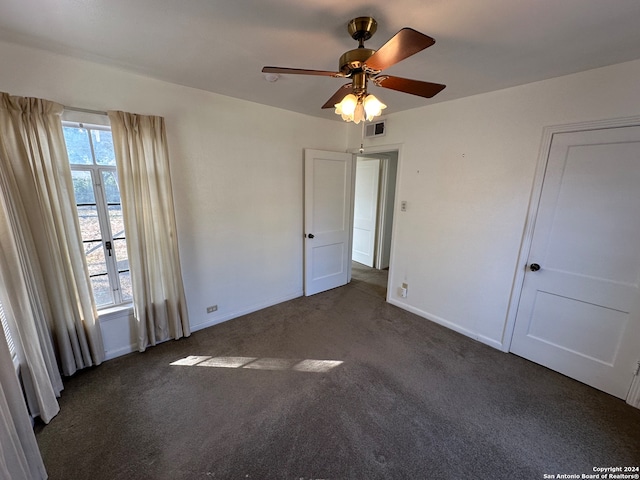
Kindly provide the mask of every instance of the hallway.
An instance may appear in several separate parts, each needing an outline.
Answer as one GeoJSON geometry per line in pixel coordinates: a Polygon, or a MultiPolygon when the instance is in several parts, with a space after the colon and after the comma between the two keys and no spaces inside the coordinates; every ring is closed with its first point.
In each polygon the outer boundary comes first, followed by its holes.
{"type": "Polygon", "coordinates": [[[354,287],[362,291],[386,300],[388,276],[388,269],[380,270],[366,266],[352,260],[352,283],[354,287]]]}

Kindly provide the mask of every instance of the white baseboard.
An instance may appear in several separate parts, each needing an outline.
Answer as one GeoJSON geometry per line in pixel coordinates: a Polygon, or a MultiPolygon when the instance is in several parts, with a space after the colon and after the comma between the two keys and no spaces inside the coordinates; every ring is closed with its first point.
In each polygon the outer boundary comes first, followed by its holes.
{"type": "MultiPolygon", "coordinates": [[[[123,311],[122,313],[101,318],[101,325],[105,347],[105,360],[110,360],[131,353],[138,351],[138,347],[137,343],[130,343],[136,339],[133,316],[131,311],[123,311]]],[[[297,291],[287,295],[275,298],[237,310],[214,317],[210,320],[197,324],[191,326],[191,331],[194,332],[241,316],[250,313],[299,297],[303,295],[303,291],[297,291]]]]}
{"type": "Polygon", "coordinates": [[[303,295],[303,291],[297,291],[290,294],[280,297],[275,298],[231,312],[227,312],[199,324],[191,325],[191,331],[193,332],[204,329],[247,314],[255,312],[274,305],[300,297],[303,295]]]}
{"type": "Polygon", "coordinates": [[[137,344],[133,344],[114,349],[105,351],[105,361],[109,360],[131,353],[138,351],[137,344]]]}
{"type": "Polygon", "coordinates": [[[503,351],[505,350],[502,343],[496,340],[479,334],[447,320],[419,309],[393,298],[387,298],[388,303],[415,314],[428,320],[443,326],[494,348],[503,351]]]}

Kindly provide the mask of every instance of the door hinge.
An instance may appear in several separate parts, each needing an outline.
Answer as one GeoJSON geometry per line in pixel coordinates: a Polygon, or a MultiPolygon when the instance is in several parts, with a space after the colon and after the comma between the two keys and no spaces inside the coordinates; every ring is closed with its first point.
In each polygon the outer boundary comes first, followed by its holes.
{"type": "Polygon", "coordinates": [[[635,373],[634,371],[634,376],[638,376],[640,373],[640,360],[638,360],[636,364],[635,373]]]}

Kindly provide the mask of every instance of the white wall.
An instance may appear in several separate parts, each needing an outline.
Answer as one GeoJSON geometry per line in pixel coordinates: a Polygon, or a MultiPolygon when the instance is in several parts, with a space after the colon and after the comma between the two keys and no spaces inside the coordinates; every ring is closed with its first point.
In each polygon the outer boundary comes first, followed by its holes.
{"type": "MultiPolygon", "coordinates": [[[[544,126],[640,115],[640,61],[626,63],[453,101],[441,103],[388,116],[386,137],[371,139],[364,146],[377,147],[388,144],[401,144],[393,246],[390,272],[391,302],[498,348],[506,348],[510,340],[505,333],[516,271],[519,267],[518,259],[544,126]],[[407,299],[400,298],[397,290],[403,281],[408,283],[407,299]],[[408,201],[407,212],[399,212],[400,200],[408,201]]],[[[351,149],[360,145],[360,128],[349,128],[351,149]]]]}
{"type": "MultiPolygon", "coordinates": [[[[344,124],[298,114],[155,80],[94,63],[0,42],[0,90],[11,94],[46,98],[67,106],[98,110],[122,110],[136,113],[157,115],[165,117],[170,152],[180,251],[190,322],[195,330],[302,294],[303,148],[312,148],[345,151],[346,131],[344,124]],[[206,306],[218,304],[218,312],[206,315],[206,306]]],[[[134,343],[127,324],[127,314],[106,319],[103,325],[107,355],[111,357],[129,351],[134,343]]]]}
{"type": "MultiPolygon", "coordinates": [[[[164,116],[167,123],[181,256],[189,314],[193,328],[198,329],[302,294],[302,152],[305,147],[343,151],[360,146],[360,127],[318,119],[163,82],[97,64],[0,42],[0,92],[46,98],[71,106],[99,110],[117,109],[164,116]],[[207,316],[206,306],[217,304],[220,310],[207,316]]],[[[506,323],[543,126],[640,114],[640,60],[623,64],[389,115],[386,137],[366,140],[366,147],[401,144],[396,201],[407,200],[407,213],[396,208],[390,277],[392,302],[501,349],[505,344],[506,323]],[[409,284],[407,299],[400,298],[396,290],[403,281],[409,284]]],[[[111,318],[105,328],[108,356],[124,353],[133,344],[125,316],[111,318]]]]}

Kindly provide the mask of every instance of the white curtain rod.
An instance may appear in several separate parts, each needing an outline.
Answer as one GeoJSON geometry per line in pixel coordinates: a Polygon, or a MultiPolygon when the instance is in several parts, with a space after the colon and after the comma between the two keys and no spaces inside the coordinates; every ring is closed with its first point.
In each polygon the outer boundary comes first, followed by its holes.
{"type": "Polygon", "coordinates": [[[64,109],[67,110],[85,113],[95,114],[102,115],[107,115],[107,112],[103,111],[92,110],[88,109],[65,106],[64,105],[64,109]]]}

